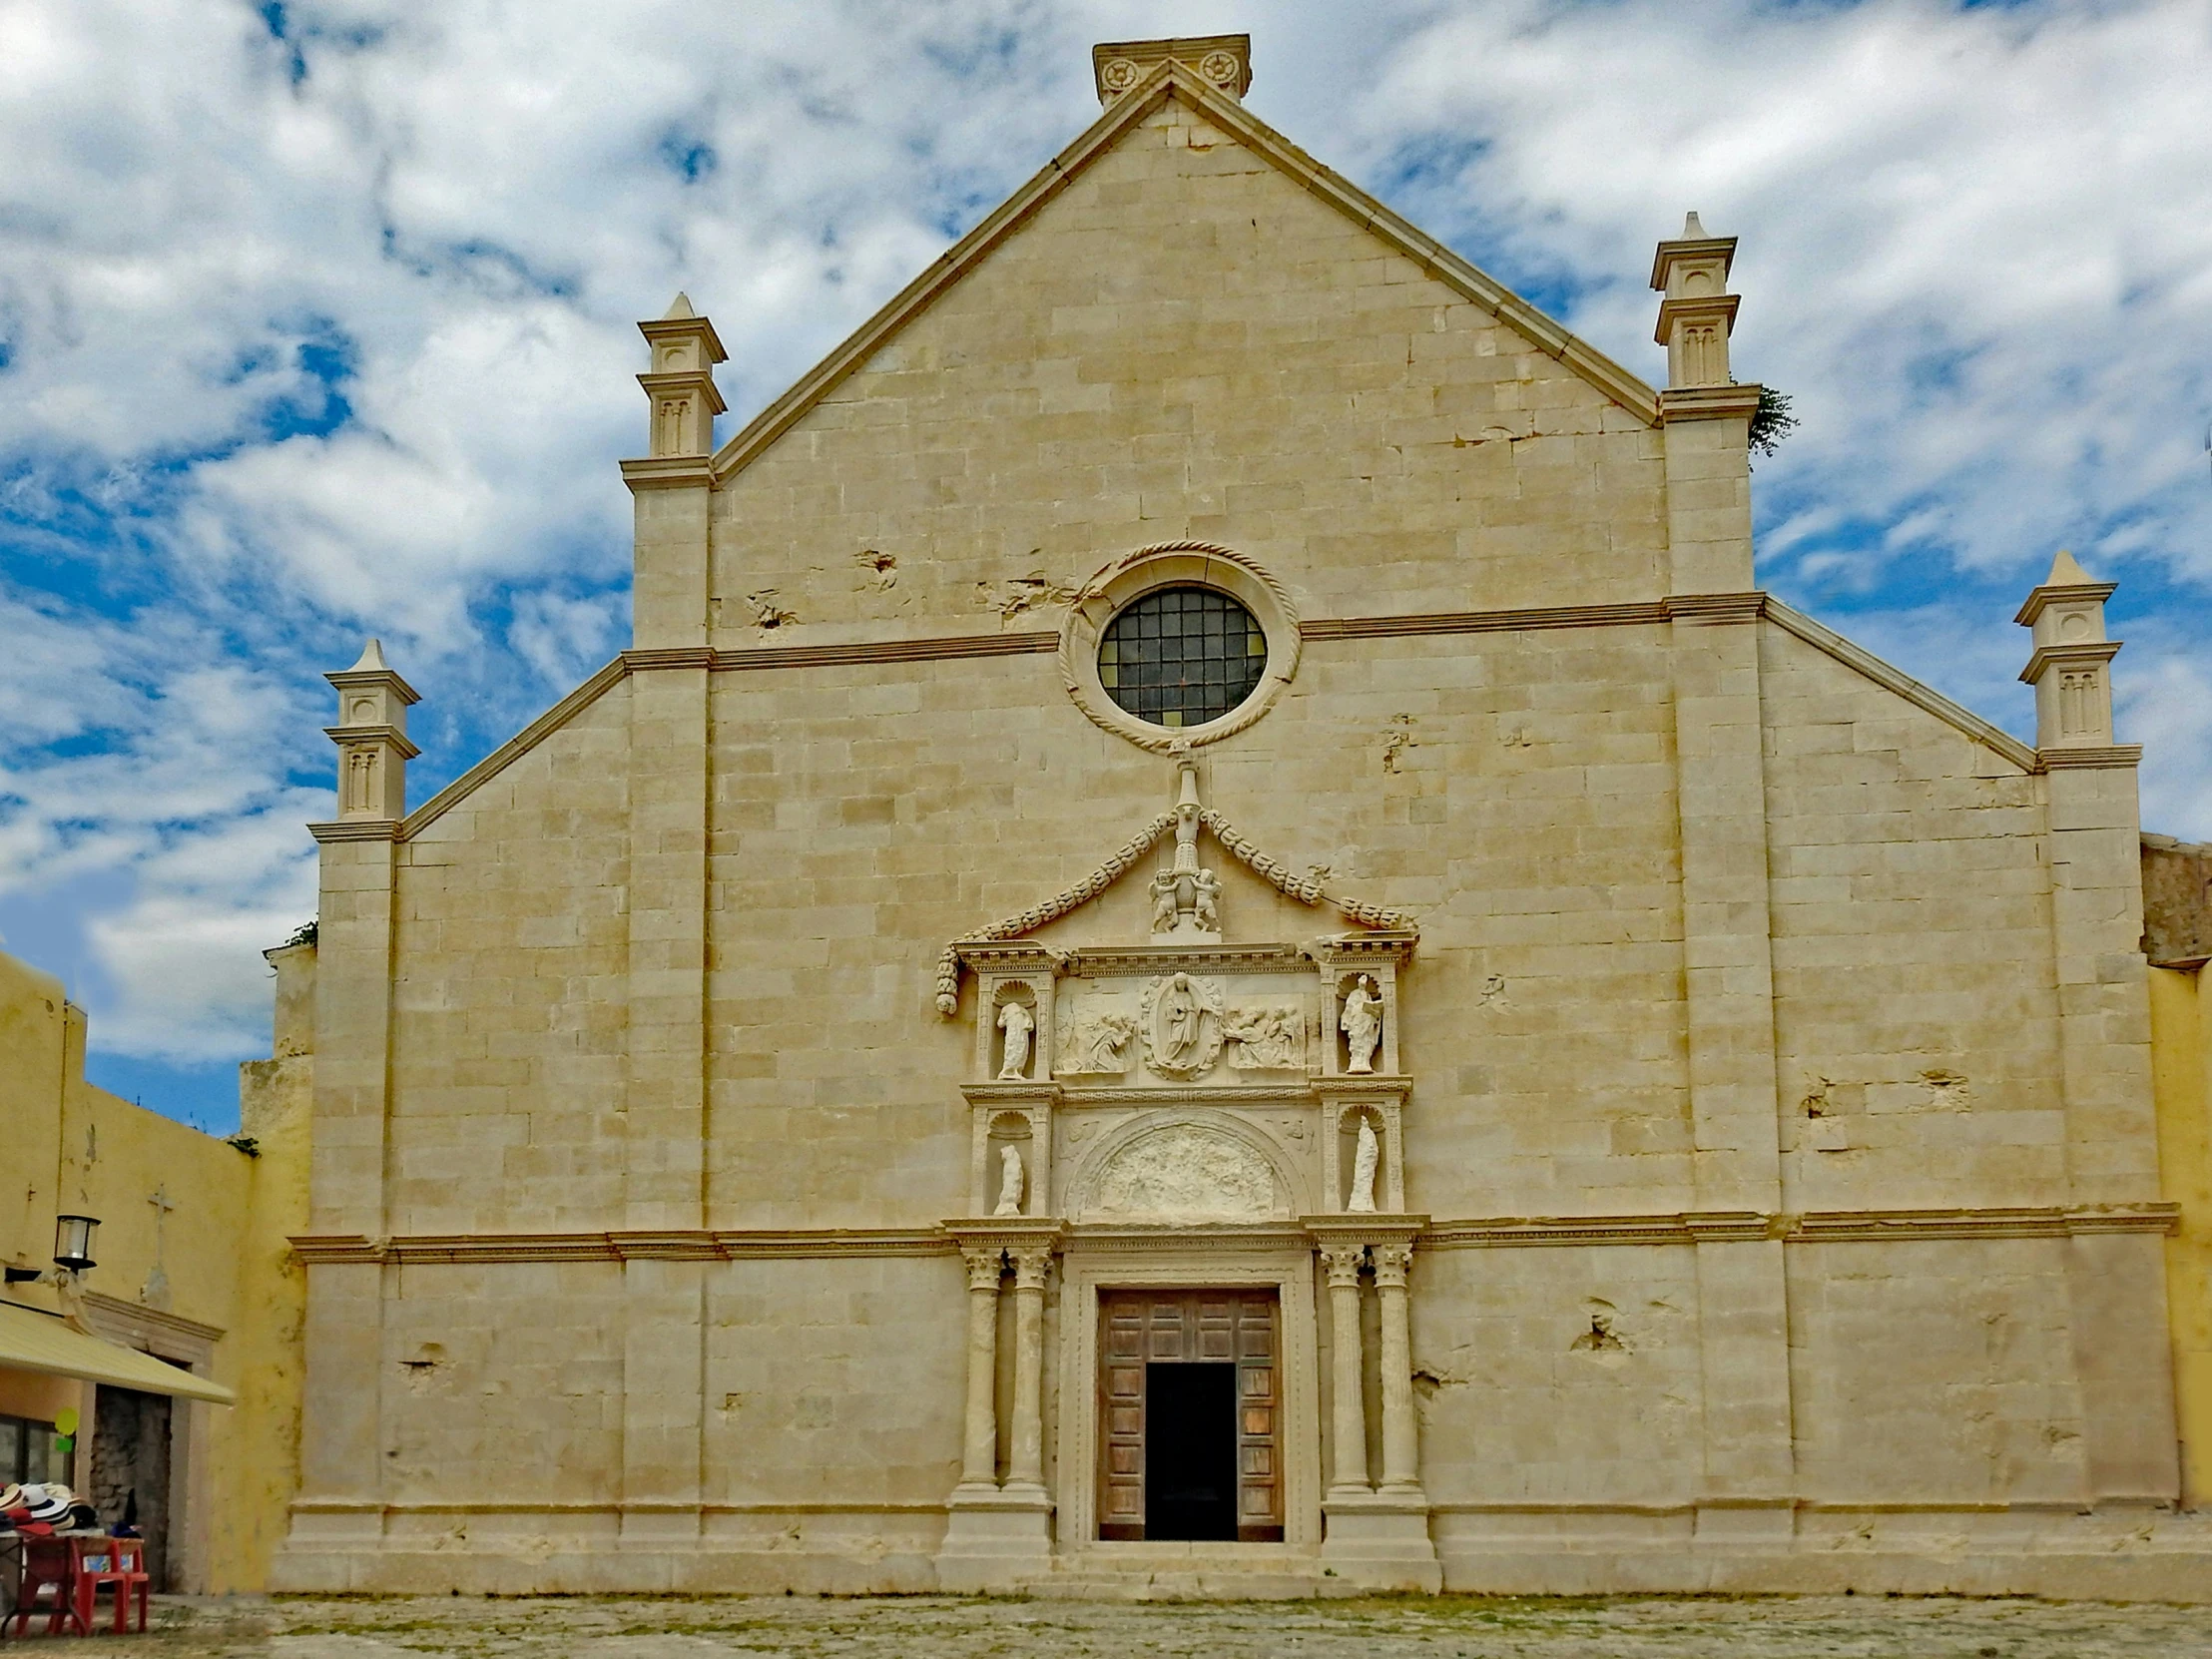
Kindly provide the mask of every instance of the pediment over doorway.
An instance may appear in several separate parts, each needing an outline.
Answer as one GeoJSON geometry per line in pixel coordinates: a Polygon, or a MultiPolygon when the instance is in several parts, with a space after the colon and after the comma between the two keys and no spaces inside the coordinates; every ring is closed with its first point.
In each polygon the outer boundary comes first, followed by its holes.
{"type": "MultiPolygon", "coordinates": [[[[1031,937],[1127,881],[1143,885],[1151,924],[1148,935],[1102,945],[1106,949],[1167,958],[1181,952],[1208,954],[1224,947],[1226,898],[1238,868],[1304,906],[1332,909],[1361,928],[1401,940],[1409,951],[1418,929],[1409,914],[1330,891],[1319,869],[1297,874],[1286,861],[1272,856],[1199,799],[1196,767],[1180,763],[1178,804],[1143,827],[1080,881],[1041,902],[948,943],[940,954],[935,977],[935,1006],[946,1019],[957,1014],[961,973],[1023,945],[1059,958],[1067,953],[1031,937]],[[1173,836],[1173,859],[1165,864],[1146,856],[1173,836]],[[1210,863],[1200,856],[1203,837],[1216,860],[1210,863]]],[[[1282,950],[1285,946],[1237,946],[1230,949],[1282,950]]]]}

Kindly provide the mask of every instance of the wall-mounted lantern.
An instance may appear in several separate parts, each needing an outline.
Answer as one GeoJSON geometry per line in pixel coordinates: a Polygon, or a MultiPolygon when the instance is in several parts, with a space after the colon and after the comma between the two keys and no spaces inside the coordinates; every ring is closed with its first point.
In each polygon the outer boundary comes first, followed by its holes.
{"type": "Polygon", "coordinates": [[[93,1237],[100,1223],[98,1219],[83,1215],[63,1214],[57,1216],[54,1262],[57,1266],[74,1273],[83,1273],[97,1265],[92,1255],[93,1237]]]}

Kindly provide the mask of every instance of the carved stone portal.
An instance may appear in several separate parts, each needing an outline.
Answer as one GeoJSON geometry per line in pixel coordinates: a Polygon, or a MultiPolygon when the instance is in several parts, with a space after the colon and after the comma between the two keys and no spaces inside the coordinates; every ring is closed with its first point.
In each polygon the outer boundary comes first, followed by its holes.
{"type": "Polygon", "coordinates": [[[1210,1070],[1219,1058],[1224,1044],[1224,996],[1220,981],[1180,972],[1156,977],[1148,984],[1143,997],[1143,1031],[1148,1065],[1160,1075],[1181,1079],[1195,1078],[1210,1070]]]}

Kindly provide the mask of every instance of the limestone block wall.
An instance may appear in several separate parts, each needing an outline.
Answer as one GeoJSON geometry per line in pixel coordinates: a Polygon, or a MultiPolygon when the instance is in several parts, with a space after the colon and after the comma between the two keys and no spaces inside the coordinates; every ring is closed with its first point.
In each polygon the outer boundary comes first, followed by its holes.
{"type": "Polygon", "coordinates": [[[2060,1071],[2045,814],[2034,778],[1972,739],[1781,630],[1767,629],[1762,654],[1778,1063],[1789,1209],[2067,1204],[2070,1198],[2060,1071]]]}
{"type": "Polygon", "coordinates": [[[623,1059],[628,1014],[627,871],[628,691],[612,689],[553,739],[526,755],[396,849],[388,1225],[401,1233],[545,1232],[601,1224],[620,1202],[624,1162],[623,1059]]]}
{"type": "Polygon", "coordinates": [[[965,1358],[963,1328],[942,1313],[960,1302],[961,1270],[956,1255],[737,1262],[717,1277],[707,1299],[704,1363],[709,1406],[703,1438],[704,1501],[730,1510],[719,1522],[725,1534],[767,1537],[818,1523],[828,1503],[938,1522],[944,1494],[958,1477],[965,1358]]]}
{"type": "Polygon", "coordinates": [[[715,644],[729,646],[1040,627],[1044,607],[1118,550],[1177,537],[1227,541],[1282,570],[1320,614],[1360,614],[1384,592],[1396,611],[1641,599],[1663,588],[1664,536],[1660,435],[1593,385],[1178,102],[1170,102],[1078,176],[713,497],[715,644]]]}
{"type": "Polygon", "coordinates": [[[505,1263],[409,1270],[383,1304],[378,1374],[384,1380],[377,1431],[383,1457],[381,1493],[403,1534],[466,1534],[469,1507],[487,1502],[610,1510],[622,1484],[625,1303],[619,1269],[604,1263],[505,1263]]]}
{"type": "Polygon", "coordinates": [[[1704,1437],[1695,1254],[1691,1248],[1432,1249],[1420,1257],[1420,1294],[1412,1304],[1424,1481],[1432,1503],[1464,1530],[1514,1525],[1560,1525],[1556,1511],[1581,1506],[1685,1506],[1700,1488],[1704,1437]]]}
{"type": "Polygon", "coordinates": [[[1831,1504],[1977,1503],[2078,1498],[2087,1478],[2082,1400],[2076,1382],[2063,1240],[1959,1240],[1934,1244],[1840,1244],[1794,1250],[1790,1255],[1791,1361],[1797,1427],[1796,1461],[1804,1496],[1831,1504]]]}

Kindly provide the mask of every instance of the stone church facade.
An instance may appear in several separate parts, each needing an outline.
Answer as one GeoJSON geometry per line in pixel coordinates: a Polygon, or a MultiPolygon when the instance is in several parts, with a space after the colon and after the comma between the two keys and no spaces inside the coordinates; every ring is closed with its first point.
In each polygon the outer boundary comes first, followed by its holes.
{"type": "Polygon", "coordinates": [[[622,468],[636,499],[635,646],[427,804],[405,802],[407,685],[373,648],[336,686],[342,804],[321,840],[303,1478],[276,1575],[287,1588],[557,1590],[1896,1588],[2151,1594],[2206,1561],[2178,1479],[2147,1026],[2133,750],[2112,736],[2103,585],[2063,557],[2022,609],[2041,736],[2030,749],[1754,587],[1746,441],[1759,390],[1730,376],[1732,241],[1691,226],[1653,264],[1670,386],[1654,391],[1249,115],[1247,43],[1225,37],[1099,48],[1100,120],[829,358],[717,450],[716,331],[684,301],[648,323],[651,454],[622,468]]]}

